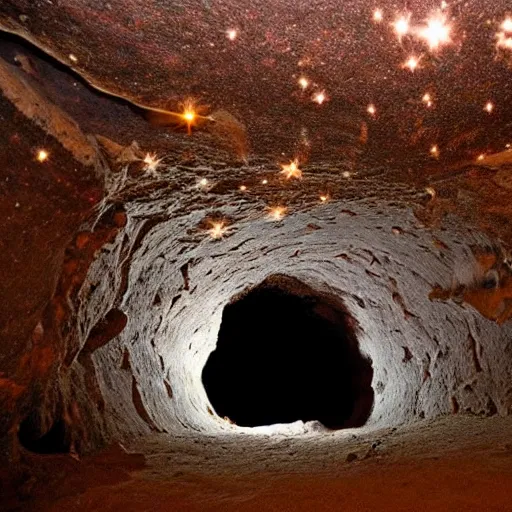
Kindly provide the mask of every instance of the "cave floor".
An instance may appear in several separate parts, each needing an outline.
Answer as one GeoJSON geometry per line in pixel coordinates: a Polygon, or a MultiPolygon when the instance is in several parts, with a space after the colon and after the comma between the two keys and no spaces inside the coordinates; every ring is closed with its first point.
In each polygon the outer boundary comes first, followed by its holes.
{"type": "Polygon", "coordinates": [[[512,417],[453,416],[432,422],[425,421],[392,429],[366,432],[362,429],[342,432],[311,432],[295,436],[237,434],[169,436],[165,434],[157,434],[126,445],[128,453],[115,446],[100,454],[78,460],[68,456],[23,454],[22,459],[30,468],[30,477],[25,475],[24,500],[11,510],[37,510],[168,511],[249,511],[270,510],[319,511],[336,510],[371,511],[512,511],[512,417]]]}

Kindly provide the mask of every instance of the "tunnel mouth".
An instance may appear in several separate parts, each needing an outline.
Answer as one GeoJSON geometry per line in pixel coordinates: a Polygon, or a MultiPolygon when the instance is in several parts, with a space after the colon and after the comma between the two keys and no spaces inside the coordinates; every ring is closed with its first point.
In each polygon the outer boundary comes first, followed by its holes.
{"type": "Polygon", "coordinates": [[[374,393],[371,384],[373,375],[372,362],[361,353],[357,337],[357,323],[337,296],[317,291],[295,278],[276,274],[236,297],[224,308],[216,348],[209,356],[202,373],[202,381],[209,400],[216,413],[239,426],[252,427],[301,421],[317,421],[330,429],[354,428],[365,425],[373,407],[374,393]]]}

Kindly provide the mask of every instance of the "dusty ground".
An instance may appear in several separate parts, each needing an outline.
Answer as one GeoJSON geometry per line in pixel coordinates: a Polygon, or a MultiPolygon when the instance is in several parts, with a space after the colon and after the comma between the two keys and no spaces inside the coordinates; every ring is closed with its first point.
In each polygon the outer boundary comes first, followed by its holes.
{"type": "Polygon", "coordinates": [[[135,443],[126,449],[137,454],[127,455],[120,448],[78,461],[68,456],[27,456],[25,462],[38,467],[34,476],[24,483],[25,500],[8,510],[147,511],[159,510],[199,511],[318,511],[351,510],[356,511],[468,511],[505,512],[511,510],[510,491],[512,484],[512,444],[503,440],[511,440],[512,422],[510,418],[486,418],[456,416],[433,423],[422,422],[396,429],[374,432],[311,433],[292,437],[257,435],[194,436],[173,438],[161,434],[135,443]]]}

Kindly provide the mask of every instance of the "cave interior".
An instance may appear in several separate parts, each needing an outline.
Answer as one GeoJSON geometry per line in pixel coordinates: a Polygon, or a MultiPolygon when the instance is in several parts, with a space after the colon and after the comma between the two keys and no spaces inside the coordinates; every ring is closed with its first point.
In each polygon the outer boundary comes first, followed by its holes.
{"type": "Polygon", "coordinates": [[[370,2],[263,0],[109,0],[6,0],[0,6],[0,446],[1,510],[246,511],[512,511],[512,10],[505,0],[370,2]]]}

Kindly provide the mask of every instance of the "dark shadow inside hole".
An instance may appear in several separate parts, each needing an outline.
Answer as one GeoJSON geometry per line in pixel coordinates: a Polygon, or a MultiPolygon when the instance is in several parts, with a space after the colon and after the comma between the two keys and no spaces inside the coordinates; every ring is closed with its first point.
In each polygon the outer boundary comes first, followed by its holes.
{"type": "Polygon", "coordinates": [[[28,450],[35,453],[44,454],[69,453],[70,449],[70,445],[67,438],[65,422],[62,420],[55,421],[51,428],[42,436],[38,433],[38,429],[35,426],[34,420],[30,416],[21,422],[18,433],[18,437],[22,445],[28,450]]]}
{"type": "Polygon", "coordinates": [[[229,304],[224,310],[216,348],[211,354],[203,370],[202,379],[208,398],[219,416],[227,417],[238,425],[252,427],[256,426],[316,420],[331,429],[356,427],[364,425],[372,410],[374,395],[371,385],[373,371],[370,361],[361,354],[356,335],[356,324],[337,297],[319,293],[295,279],[283,276],[273,276],[229,304]]]}

